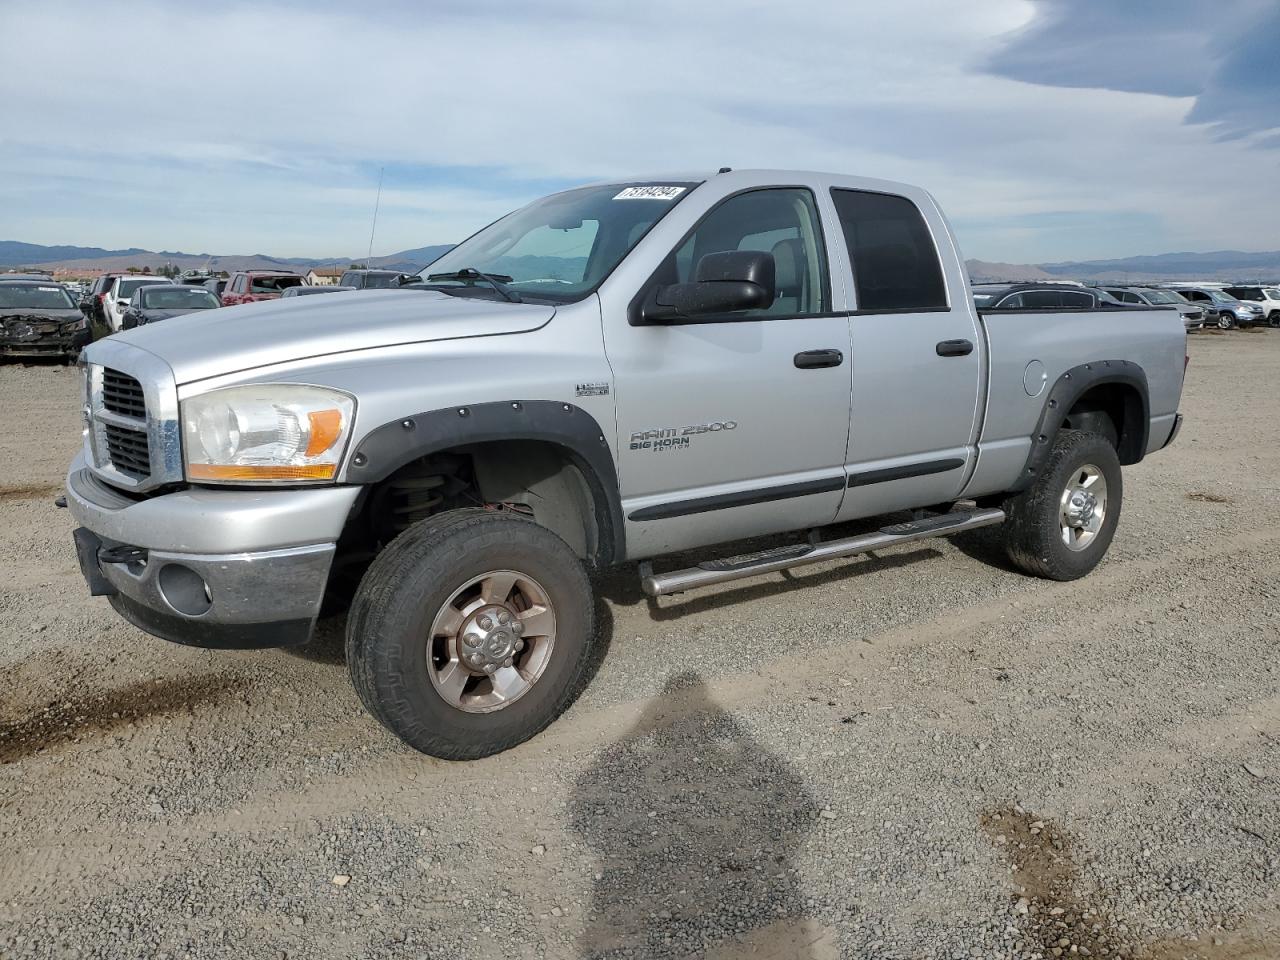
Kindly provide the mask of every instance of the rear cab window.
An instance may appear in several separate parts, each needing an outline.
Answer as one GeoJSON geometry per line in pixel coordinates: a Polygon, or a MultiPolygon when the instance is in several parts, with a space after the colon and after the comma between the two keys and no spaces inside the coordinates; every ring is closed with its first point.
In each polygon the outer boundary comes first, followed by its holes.
{"type": "Polygon", "coordinates": [[[948,309],[945,281],[937,249],[923,216],[912,201],[902,196],[843,188],[832,188],[831,194],[840,222],[851,264],[857,296],[857,312],[890,312],[943,311],[948,309]]]}
{"type": "Polygon", "coordinates": [[[258,276],[252,277],[251,293],[279,293],[286,288],[303,285],[303,277],[294,275],[284,276],[258,276]]]}

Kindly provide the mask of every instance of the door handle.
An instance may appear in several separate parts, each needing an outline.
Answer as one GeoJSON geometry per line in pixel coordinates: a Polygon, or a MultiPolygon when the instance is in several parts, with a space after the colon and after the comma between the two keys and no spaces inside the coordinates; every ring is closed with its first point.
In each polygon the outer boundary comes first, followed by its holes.
{"type": "Polygon", "coordinates": [[[794,366],[800,369],[814,369],[840,366],[843,361],[843,353],[837,349],[817,349],[797,353],[794,357],[794,366]]]}
{"type": "Polygon", "coordinates": [[[943,357],[949,357],[966,356],[974,350],[974,344],[966,339],[943,340],[937,343],[935,349],[938,356],[943,357]]]}

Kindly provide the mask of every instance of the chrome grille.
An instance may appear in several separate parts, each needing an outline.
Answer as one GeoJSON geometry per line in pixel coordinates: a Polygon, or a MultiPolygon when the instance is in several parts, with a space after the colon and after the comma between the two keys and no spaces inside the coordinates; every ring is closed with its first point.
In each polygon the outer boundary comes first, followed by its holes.
{"type": "Polygon", "coordinates": [[[121,372],[104,367],[102,383],[102,404],[105,409],[114,413],[143,420],[146,418],[146,405],[142,385],[134,378],[121,372]]]}
{"type": "Polygon", "coordinates": [[[160,357],[108,338],[91,344],[85,351],[85,382],[86,458],[96,476],[111,487],[134,494],[143,494],[183,480],[176,386],[171,368],[160,357]]]}
{"type": "Polygon", "coordinates": [[[145,430],[135,430],[109,423],[103,425],[104,436],[109,459],[115,469],[126,475],[138,480],[144,480],[150,477],[150,454],[148,437],[145,430]]]}

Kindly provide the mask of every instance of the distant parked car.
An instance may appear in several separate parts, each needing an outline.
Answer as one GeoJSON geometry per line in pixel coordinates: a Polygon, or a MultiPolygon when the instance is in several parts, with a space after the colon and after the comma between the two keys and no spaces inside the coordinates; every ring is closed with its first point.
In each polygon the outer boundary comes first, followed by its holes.
{"type": "Polygon", "coordinates": [[[61,285],[47,279],[23,280],[10,279],[11,275],[0,275],[0,357],[56,357],[72,362],[90,341],[89,321],[81,314],[75,302],[61,285]]]}
{"type": "Polygon", "coordinates": [[[1094,309],[1109,307],[1123,308],[1123,304],[1103,290],[1071,284],[1030,283],[974,284],[972,290],[975,305],[981,310],[996,309],[1035,309],[1058,310],[1066,308],[1094,309]]]}
{"type": "Polygon", "coordinates": [[[122,329],[129,329],[192,312],[219,308],[221,304],[218,298],[203,286],[191,285],[152,285],[141,288],[134,294],[132,302],[123,318],[122,329]]]}
{"type": "Polygon", "coordinates": [[[1171,305],[1177,308],[1187,329],[1201,329],[1205,323],[1205,311],[1200,307],[1191,303],[1174,291],[1165,289],[1146,287],[1116,287],[1106,288],[1106,292],[1121,302],[1134,305],[1167,306],[1171,305]]]}
{"type": "Polygon", "coordinates": [[[303,276],[283,271],[242,271],[232,274],[222,294],[222,302],[224,306],[229,306],[279,298],[285,289],[305,284],[303,276]]]}
{"type": "Polygon", "coordinates": [[[1272,327],[1280,327],[1280,288],[1264,286],[1232,286],[1224,288],[1226,293],[1242,301],[1255,303],[1262,307],[1268,324],[1272,327]]]}
{"type": "Polygon", "coordinates": [[[228,283],[228,279],[214,277],[206,280],[201,284],[203,286],[221,300],[222,295],[228,283]]]}
{"type": "Polygon", "coordinates": [[[141,287],[153,285],[174,285],[170,279],[163,277],[148,277],[132,275],[116,276],[107,289],[102,299],[102,310],[111,333],[122,329],[123,316],[128,309],[133,295],[141,287]]]}
{"type": "Polygon", "coordinates": [[[288,287],[281,295],[281,299],[293,298],[310,295],[354,291],[356,287],[340,285],[304,285],[288,287]]]}
{"type": "Polygon", "coordinates": [[[1265,316],[1263,309],[1260,305],[1240,300],[1218,288],[1178,284],[1169,287],[1194,304],[1202,306],[1206,311],[1206,319],[1221,329],[1229,329],[1264,322],[1265,316]]]}
{"type": "Polygon", "coordinates": [[[369,269],[352,269],[344,272],[340,280],[340,285],[356,289],[388,289],[398,287],[401,274],[397,271],[369,269]]]}

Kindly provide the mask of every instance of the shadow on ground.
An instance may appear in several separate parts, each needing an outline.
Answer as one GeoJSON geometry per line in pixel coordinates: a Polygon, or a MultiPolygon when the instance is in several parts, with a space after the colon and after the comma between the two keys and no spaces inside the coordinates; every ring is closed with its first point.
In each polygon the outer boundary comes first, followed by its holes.
{"type": "Polygon", "coordinates": [[[795,864],[798,850],[818,816],[818,807],[800,778],[784,761],[760,745],[740,722],[714,702],[700,676],[687,672],[670,679],[663,694],[622,739],[603,750],[576,783],[570,800],[571,828],[595,851],[599,863],[578,955],[585,960],[608,960],[623,957],[753,956],[814,960],[834,956],[834,941],[803,914],[803,897],[795,864]]]}

